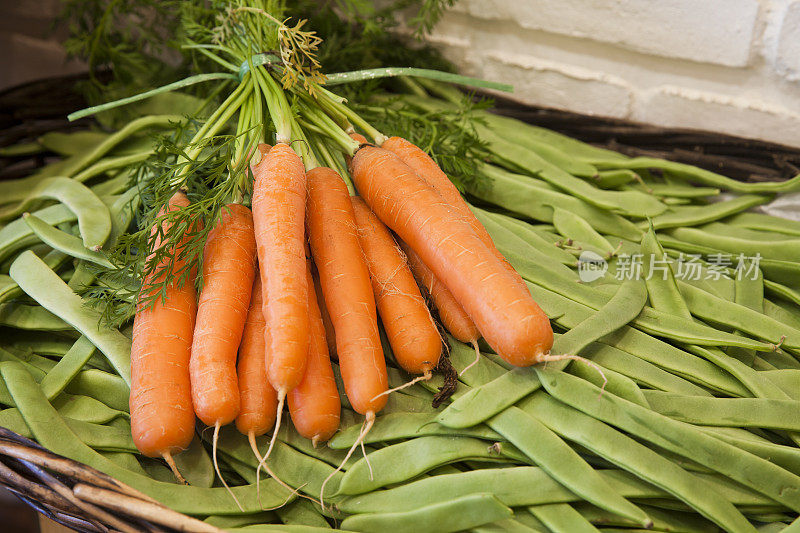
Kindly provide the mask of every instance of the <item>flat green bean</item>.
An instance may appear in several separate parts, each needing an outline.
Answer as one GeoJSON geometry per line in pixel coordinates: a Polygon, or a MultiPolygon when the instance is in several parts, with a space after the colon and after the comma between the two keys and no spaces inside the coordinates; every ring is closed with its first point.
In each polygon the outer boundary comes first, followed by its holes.
{"type": "Polygon", "coordinates": [[[280,521],[288,525],[302,525],[330,529],[330,525],[322,514],[318,511],[313,503],[306,499],[298,499],[288,505],[278,508],[275,512],[280,517],[280,521]]]}
{"type": "MultiPolygon", "coordinates": [[[[468,428],[451,428],[442,426],[436,422],[436,415],[425,413],[412,413],[399,412],[386,414],[376,417],[372,428],[365,438],[365,444],[384,442],[417,437],[438,436],[459,436],[477,438],[490,441],[504,440],[502,436],[485,426],[479,425],[468,428]]],[[[348,449],[356,441],[362,425],[358,423],[342,429],[328,442],[329,447],[336,449],[348,449]]]]}
{"type": "Polygon", "coordinates": [[[592,181],[598,187],[606,189],[614,189],[627,184],[633,181],[642,179],[637,173],[627,169],[621,169],[617,170],[607,170],[599,171],[592,181]]]}
{"type": "MultiPolygon", "coordinates": [[[[707,361],[691,355],[676,347],[629,326],[624,326],[615,332],[605,336],[601,341],[604,344],[611,345],[696,383],[735,396],[749,396],[748,390],[740,383],[725,372],[707,361]]],[[[564,327],[570,328],[589,317],[594,311],[589,307],[566,298],[541,286],[528,283],[528,288],[534,298],[549,317],[557,317],[557,322],[564,327]]]]}
{"type": "Polygon", "coordinates": [[[195,435],[188,447],[173,457],[178,470],[192,486],[211,488],[215,479],[215,472],[211,457],[206,451],[200,438],[195,435]]]}
{"type": "MultiPolygon", "coordinates": [[[[490,113],[481,114],[487,124],[485,125],[476,120],[476,130],[480,137],[488,142],[496,150],[497,143],[502,147],[510,144],[520,146],[535,153],[551,164],[573,175],[581,177],[594,177],[597,173],[597,169],[593,165],[569,156],[557,147],[550,143],[542,141],[535,136],[531,136],[521,122],[512,118],[503,117],[490,113]]],[[[501,156],[502,150],[497,150],[501,156]]]]}
{"type": "Polygon", "coordinates": [[[341,481],[336,495],[352,495],[366,493],[388,485],[400,483],[416,477],[440,466],[464,460],[496,461],[509,460],[504,454],[504,446],[499,443],[492,444],[481,440],[462,437],[450,437],[428,436],[413,439],[382,448],[371,453],[348,468],[341,481]]]}
{"type": "MultiPolygon", "coordinates": [[[[470,427],[491,417],[541,387],[531,369],[520,368],[502,374],[494,380],[471,390],[447,407],[437,418],[438,422],[446,427],[459,428],[470,427]]],[[[623,284],[611,300],[595,314],[590,315],[565,334],[556,338],[551,352],[559,354],[578,354],[586,346],[623,326],[638,315],[645,303],[647,296],[643,283],[637,280],[632,280],[623,284]]],[[[563,368],[569,359],[555,364],[563,368]]]]}
{"type": "MultiPolygon", "coordinates": [[[[322,484],[328,475],[334,471],[335,467],[327,463],[309,456],[280,441],[276,441],[270,456],[266,463],[282,481],[315,498],[319,498],[322,484]]],[[[254,472],[258,463],[248,442],[247,437],[239,433],[235,428],[226,427],[221,430],[218,445],[218,451],[252,467],[254,472]]],[[[326,486],[326,503],[333,503],[337,501],[337,497],[329,495],[336,492],[343,474],[339,471],[331,479],[326,486]]],[[[262,457],[269,444],[270,435],[256,439],[262,457]]]]}
{"type": "Polygon", "coordinates": [[[82,130],[74,132],[66,132],[50,131],[39,137],[37,140],[43,147],[60,155],[65,156],[69,156],[81,153],[92,149],[108,138],[109,134],[103,132],[91,130],[82,130]]]}
{"type": "MultiPolygon", "coordinates": [[[[667,312],[691,320],[691,312],[682,297],[675,280],[674,273],[670,264],[662,265],[662,276],[652,275],[645,278],[650,304],[653,308],[667,312]]],[[[664,261],[665,253],[656,235],[652,222],[648,231],[641,240],[641,251],[646,261],[650,260],[649,271],[654,272],[657,261],[664,261]]]]}
{"type": "MultiPolygon", "coordinates": [[[[713,491],[709,492],[698,486],[698,481],[672,462],[627,436],[583,413],[557,402],[540,390],[521,402],[519,407],[530,416],[538,420],[563,437],[581,444],[620,467],[676,496],[696,508],[702,514],[725,526],[747,523],[729,502],[713,491]]],[[[472,385],[479,385],[487,381],[487,371],[482,371],[476,366],[463,374],[462,378],[472,385]]],[[[457,367],[467,362],[470,358],[468,346],[459,351],[455,342],[450,357],[457,367]]],[[[486,367],[492,364],[483,358],[480,366],[486,367]]]]}
{"type": "Polygon", "coordinates": [[[800,403],[796,400],[786,400],[751,398],[708,398],[682,396],[660,391],[643,391],[653,411],[673,419],[694,424],[713,426],[766,428],[800,432],[800,403]]]}
{"type": "MultiPolygon", "coordinates": [[[[587,181],[573,176],[548,162],[534,153],[521,147],[514,147],[514,158],[506,161],[512,161],[513,170],[520,170],[538,177],[553,186],[587,203],[608,211],[641,218],[657,216],[667,210],[667,206],[651,195],[637,191],[616,191],[597,188],[587,181]]],[[[510,146],[508,152],[513,151],[510,146]]]]}
{"type": "Polygon", "coordinates": [[[715,439],[685,423],[679,422],[612,395],[599,395],[599,388],[575,377],[559,372],[539,371],[539,376],[548,392],[561,401],[656,445],[689,458],[777,501],[792,509],[800,509],[800,478],[765,460],[715,439]]]}
{"type": "Polygon", "coordinates": [[[735,215],[724,220],[725,223],[744,228],[764,231],[800,237],[800,222],[784,218],[781,218],[760,213],[745,212],[735,215]]]}
{"type": "Polygon", "coordinates": [[[626,168],[634,170],[660,169],[670,176],[692,182],[741,193],[777,193],[790,192],[800,189],[800,176],[784,181],[751,183],[735,180],[701,168],[686,164],[654,158],[644,157],[637,157],[620,161],[616,160],[606,161],[589,161],[596,165],[598,169],[613,168],[626,168]]]}
{"type": "Polygon", "coordinates": [[[72,326],[60,318],[43,307],[13,303],[0,304],[0,326],[5,326],[25,330],[48,331],[64,331],[73,330],[72,326]]]}
{"type": "Polygon", "coordinates": [[[45,377],[41,380],[40,385],[46,397],[51,400],[61,393],[69,383],[88,361],[95,351],[95,347],[86,337],[82,336],[70,349],[45,377]]]}
{"type": "Polygon", "coordinates": [[[553,220],[553,225],[560,234],[566,238],[574,240],[590,246],[600,252],[609,256],[615,252],[615,247],[606,239],[591,227],[587,221],[575,214],[558,207],[554,207],[553,220]]]}
{"type": "MultiPolygon", "coordinates": [[[[192,515],[225,514],[237,514],[241,512],[225,488],[206,488],[160,482],[125,469],[93,450],[78,439],[65,423],[62,417],[49,403],[33,379],[19,363],[3,362],[0,366],[0,372],[6,383],[35,439],[41,444],[53,452],[87,464],[145,493],[176,511],[192,515]]],[[[257,501],[255,485],[235,487],[231,489],[247,512],[261,512],[261,506],[276,506],[285,503],[288,492],[271,479],[261,481],[261,504],[257,501]]]]}
{"type": "Polygon", "coordinates": [[[93,177],[115,169],[129,166],[144,160],[152,154],[152,149],[114,157],[103,158],[96,163],[75,174],[72,178],[76,181],[82,183],[87,181],[93,177]]]}
{"type": "Polygon", "coordinates": [[[64,417],[97,424],[105,424],[118,417],[129,417],[127,412],[115,410],[107,406],[98,400],[89,396],[76,396],[63,394],[52,401],[53,407],[64,417]]]}
{"type": "MultiPolygon", "coordinates": [[[[131,436],[130,429],[125,430],[95,423],[65,417],[64,421],[74,434],[87,445],[96,450],[138,453],[131,436]]],[[[16,407],[0,411],[0,425],[17,433],[29,438],[33,436],[20,412],[16,407]]]]}
{"type": "Polygon", "coordinates": [[[39,154],[45,151],[45,148],[38,142],[30,142],[26,143],[20,143],[8,146],[0,147],[0,157],[21,157],[39,154]]]}
{"type": "Polygon", "coordinates": [[[26,213],[22,217],[38,238],[43,242],[52,248],[73,257],[86,260],[107,268],[113,268],[113,265],[104,254],[98,251],[88,249],[80,238],[74,236],[61,231],[33,215],[26,213]]]}
{"type": "MultiPolygon", "coordinates": [[[[203,521],[211,525],[222,529],[241,528],[245,526],[267,524],[279,521],[274,511],[266,511],[264,512],[238,516],[220,516],[214,515],[208,517],[203,521]]],[[[292,507],[298,502],[296,501],[286,507],[292,507]]]]}
{"type": "Polygon", "coordinates": [[[793,238],[773,243],[768,243],[730,236],[724,236],[711,233],[697,228],[677,227],[668,231],[673,238],[692,244],[709,247],[733,254],[738,254],[742,253],[748,256],[755,256],[759,255],[765,258],[793,262],[800,256],[800,238],[793,238]]]}
{"type": "Polygon", "coordinates": [[[600,531],[570,505],[565,503],[558,504],[550,504],[528,507],[528,510],[549,529],[552,533],[591,533],[600,531]]]}
{"type": "Polygon", "coordinates": [[[481,183],[467,184],[467,192],[476,197],[514,212],[548,223],[552,222],[553,211],[552,206],[557,205],[581,216],[592,224],[596,231],[633,240],[638,240],[640,233],[637,227],[622,216],[609,212],[567,194],[536,186],[532,180],[522,177],[529,182],[524,182],[505,171],[491,166],[481,168],[486,179],[475,181],[481,183]]]}
{"type": "Polygon", "coordinates": [[[555,433],[529,414],[516,407],[511,407],[496,415],[487,422],[490,427],[499,432],[550,475],[554,479],[582,498],[602,508],[635,521],[645,527],[651,523],[647,515],[616,490],[555,433]]]}
{"type": "Polygon", "coordinates": [[[694,384],[647,361],[634,356],[624,351],[602,343],[594,343],[582,351],[585,357],[605,368],[609,369],[626,376],[638,383],[649,388],[686,395],[697,396],[712,396],[707,390],[694,384]]]}
{"type": "Polygon", "coordinates": [[[777,444],[761,438],[746,430],[735,428],[712,426],[698,426],[702,430],[714,437],[734,445],[753,454],[768,460],[781,467],[800,476],[800,451],[797,447],[777,444]]]}
{"type": "Polygon", "coordinates": [[[26,252],[19,256],[13,264],[10,272],[11,276],[29,296],[33,297],[38,303],[67,322],[93,342],[107,358],[117,372],[126,382],[130,384],[130,340],[115,329],[101,325],[101,318],[99,312],[84,306],[81,297],[76,294],[50,269],[34,254],[26,252]]]}
{"type": "Polygon", "coordinates": [[[491,218],[500,225],[513,232],[530,246],[553,261],[566,265],[574,265],[576,262],[574,256],[568,252],[562,250],[543,238],[527,223],[511,217],[495,213],[484,211],[473,207],[473,210],[481,221],[481,214],[485,214],[491,218]]]}
{"type": "Polygon", "coordinates": [[[696,316],[708,321],[721,324],[747,333],[754,336],[784,347],[796,350],[800,349],[800,331],[779,322],[759,312],[742,305],[719,298],[707,292],[685,283],[681,282],[679,288],[689,307],[696,316]]]}
{"type": "MultiPolygon", "coordinates": [[[[652,219],[653,226],[659,230],[671,228],[681,228],[709,223],[746,210],[752,207],[769,202],[769,197],[754,195],[745,195],[730,200],[697,206],[671,206],[670,210],[652,219]]],[[[645,222],[639,225],[644,230],[645,222]]]]}
{"type": "Polygon", "coordinates": [[[717,188],[690,186],[675,184],[653,183],[648,183],[647,187],[653,195],[664,197],[685,198],[696,198],[713,197],[719,195],[721,189],[717,188]]]}
{"type": "Polygon", "coordinates": [[[31,205],[35,202],[42,199],[51,199],[59,201],[76,214],[84,244],[89,249],[99,249],[106,240],[111,230],[111,223],[109,211],[105,204],[87,187],[66,177],[45,178],[27,197],[13,208],[0,212],[0,219],[12,218],[20,215],[31,205]]]}
{"type": "MultiPolygon", "coordinates": [[[[510,467],[485,469],[427,477],[394,488],[346,498],[336,504],[340,511],[356,513],[409,511],[427,504],[446,501],[471,494],[491,493],[507,506],[514,507],[581,501],[580,498],[555,481],[538,467],[510,467]]],[[[600,475],[616,490],[628,498],[642,500],[665,498],[666,492],[625,472],[617,470],[599,470],[600,475]]],[[[712,476],[697,474],[697,478],[709,482],[711,489],[697,483],[693,486],[718,492],[717,497],[722,499],[728,506],[739,505],[767,506],[774,509],[776,504],[764,496],[721,483],[712,476]]],[[[746,521],[736,531],[753,531],[753,529],[743,527],[746,521]]]]}
{"type": "Polygon", "coordinates": [[[459,531],[511,517],[514,513],[491,494],[472,494],[449,502],[427,505],[411,511],[353,515],[348,517],[342,522],[341,527],[346,530],[374,533],[382,533],[386,531],[392,531],[400,533],[443,533],[459,531]]]}
{"type": "Polygon", "coordinates": [[[598,365],[599,369],[585,365],[572,365],[567,371],[571,374],[590,382],[603,389],[605,393],[613,394],[644,407],[649,407],[647,400],[638,386],[635,381],[624,375],[598,365]]]}
{"type": "MultiPolygon", "coordinates": [[[[0,260],[9,257],[22,248],[38,241],[33,232],[25,221],[20,218],[11,222],[0,229],[0,260]]],[[[47,207],[32,213],[47,223],[55,225],[65,222],[70,222],[76,220],[76,215],[65,206],[61,204],[47,207]]]]}

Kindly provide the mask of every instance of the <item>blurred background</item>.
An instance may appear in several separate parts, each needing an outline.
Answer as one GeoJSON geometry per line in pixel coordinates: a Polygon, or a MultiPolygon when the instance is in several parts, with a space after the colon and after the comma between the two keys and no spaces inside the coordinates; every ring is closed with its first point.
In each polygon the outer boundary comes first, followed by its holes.
{"type": "MultiPolygon", "coordinates": [[[[457,0],[428,38],[466,74],[515,84],[515,98],[523,102],[595,115],[629,119],[662,126],[699,128],[800,146],[800,0],[457,0]]],[[[67,59],[59,43],[65,33],[54,31],[52,21],[61,8],[59,0],[24,1],[0,0],[0,89],[41,77],[83,71],[84,65],[67,59]]]]}

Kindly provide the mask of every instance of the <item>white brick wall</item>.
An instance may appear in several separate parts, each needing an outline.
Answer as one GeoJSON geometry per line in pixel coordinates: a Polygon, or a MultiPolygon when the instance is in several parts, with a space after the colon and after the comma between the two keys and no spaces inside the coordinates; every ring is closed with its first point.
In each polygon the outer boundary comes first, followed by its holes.
{"type": "Polygon", "coordinates": [[[515,84],[514,99],[529,103],[668,126],[701,128],[800,146],[800,0],[461,0],[444,18],[430,38],[464,73],[515,84]]]}

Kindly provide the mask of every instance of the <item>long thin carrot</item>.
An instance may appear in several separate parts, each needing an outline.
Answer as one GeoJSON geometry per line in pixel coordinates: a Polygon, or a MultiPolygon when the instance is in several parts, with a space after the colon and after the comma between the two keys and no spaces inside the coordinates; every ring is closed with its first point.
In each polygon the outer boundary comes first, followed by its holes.
{"type": "MultiPolygon", "coordinates": [[[[288,405],[292,420],[296,429],[301,436],[311,439],[314,446],[329,439],[338,429],[340,418],[341,404],[335,379],[330,360],[323,322],[316,296],[313,292],[309,291],[308,305],[311,334],[310,336],[308,360],[304,377],[300,384],[288,393],[288,405]]],[[[309,267],[306,273],[309,287],[313,288],[313,281],[309,267]]]]}
{"type": "Polygon", "coordinates": [[[353,197],[352,201],[359,239],[369,270],[378,311],[396,360],[405,371],[415,374],[427,374],[436,367],[441,353],[442,342],[437,329],[404,256],[388,229],[359,197],[353,197]]]}
{"type": "Polygon", "coordinates": [[[312,276],[314,284],[314,291],[316,295],[318,308],[319,308],[325,330],[325,336],[330,358],[335,359],[337,358],[336,349],[336,338],[333,324],[324,299],[318,273],[316,269],[312,269],[312,276]]]}
{"type": "Polygon", "coordinates": [[[256,275],[252,287],[252,295],[239,348],[237,371],[240,400],[240,409],[235,421],[237,429],[243,434],[254,437],[262,435],[274,426],[277,406],[277,393],[268,381],[264,359],[266,351],[265,338],[265,321],[262,308],[262,292],[260,276],[256,275]]]}
{"type": "Polygon", "coordinates": [[[277,418],[275,429],[267,457],[272,448],[280,425],[280,416],[287,393],[301,382],[305,369],[308,349],[309,323],[307,307],[308,287],[305,275],[306,257],[304,252],[305,234],[304,226],[306,191],[306,175],[302,160],[287,144],[279,143],[272,147],[253,169],[255,180],[252,201],[256,241],[262,286],[266,349],[265,360],[268,378],[278,395],[277,418]]]}
{"type": "Polygon", "coordinates": [[[388,379],[378,331],[376,307],[367,266],[359,243],[352,205],[345,183],[335,170],[319,167],[308,172],[308,199],[307,222],[310,246],[319,274],[325,300],[334,326],[339,362],[347,396],[355,411],[361,414],[375,413],[382,409],[388,399],[379,395],[387,390],[388,379]]]}
{"type": "Polygon", "coordinates": [[[359,437],[348,452],[345,459],[323,482],[320,492],[320,504],[324,507],[324,490],[327,483],[342,467],[373,425],[376,413],[384,407],[387,401],[388,379],[377,323],[377,313],[368,270],[359,242],[352,205],[347,187],[341,177],[332,169],[320,167],[308,172],[308,197],[307,222],[310,246],[319,274],[325,300],[334,326],[339,363],[346,394],[354,410],[366,417],[359,437]]]}
{"type": "Polygon", "coordinates": [[[209,234],[204,248],[203,267],[203,287],[199,297],[197,317],[192,346],[190,365],[193,404],[196,414],[204,424],[211,426],[228,424],[236,418],[240,407],[240,399],[236,369],[236,359],[248,311],[255,272],[255,245],[252,214],[247,207],[237,204],[230,204],[223,209],[219,223],[209,234]]]}
{"type": "MultiPolygon", "coordinates": [[[[172,455],[186,448],[194,437],[195,415],[192,404],[189,368],[189,361],[197,307],[193,273],[184,284],[171,283],[167,286],[164,296],[147,308],[140,299],[134,320],[132,336],[130,413],[132,434],[135,444],[141,453],[150,457],[164,457],[178,479],[185,483],[173,462],[172,455]]],[[[160,214],[181,209],[189,205],[189,200],[183,192],[176,192],[160,214]]],[[[182,240],[173,251],[176,270],[182,270],[186,265],[179,256],[182,240]]],[[[162,245],[157,226],[150,233],[156,238],[152,248],[154,254],[162,245]]],[[[143,287],[154,283],[160,275],[157,269],[153,277],[143,280],[143,287]]],[[[167,231],[165,220],[161,229],[167,231]]]]}
{"type": "MultiPolygon", "coordinates": [[[[410,247],[400,240],[398,243],[404,251],[409,265],[417,281],[427,292],[438,312],[440,320],[446,329],[459,341],[472,344],[478,352],[477,342],[480,336],[476,326],[450,292],[410,247]]],[[[395,153],[419,175],[428,171],[435,175],[426,181],[442,195],[444,200],[452,205],[466,205],[455,187],[428,155],[416,146],[398,137],[392,137],[383,143],[382,147],[390,150],[395,149],[395,153]],[[418,155],[417,151],[429,158],[428,163],[421,157],[414,158],[413,155],[418,155]],[[409,163],[415,161],[420,161],[415,167],[409,163]],[[431,164],[436,168],[429,168],[431,164]],[[408,159],[404,159],[404,154],[408,159]]],[[[354,132],[351,137],[363,144],[369,141],[363,136],[354,132]]],[[[472,217],[484,234],[485,230],[473,215],[472,217]]]]}
{"type": "Polygon", "coordinates": [[[374,212],[409,245],[444,284],[466,311],[490,346],[507,361],[517,366],[528,366],[545,360],[553,342],[553,334],[549,320],[529,294],[506,268],[503,263],[477,235],[471,225],[443,201],[441,195],[423,180],[395,154],[387,150],[363,144],[351,161],[352,176],[357,189],[374,212]]]}
{"type": "MultiPolygon", "coordinates": [[[[276,419],[278,402],[277,393],[268,381],[265,363],[265,321],[262,308],[263,299],[260,276],[256,273],[252,288],[252,294],[239,349],[237,371],[240,400],[240,409],[235,421],[236,427],[242,434],[247,435],[251,449],[259,463],[257,475],[258,480],[261,467],[280,484],[292,492],[297,492],[281,480],[273,473],[258,450],[256,437],[262,435],[274,426],[276,419]]],[[[260,501],[260,483],[257,487],[257,494],[260,501]]]]}
{"type": "Polygon", "coordinates": [[[423,262],[415,252],[404,242],[398,242],[406,256],[410,268],[419,284],[426,290],[438,312],[440,320],[446,329],[458,340],[465,343],[476,343],[480,335],[474,323],[449,291],[444,285],[423,262]]]}
{"type": "Polygon", "coordinates": [[[496,248],[490,235],[471,210],[457,188],[431,157],[426,152],[407,140],[400,137],[390,137],[381,146],[397,155],[400,159],[415,171],[417,175],[437,191],[447,204],[463,218],[472,227],[476,234],[501,261],[520,287],[526,287],[523,279],[513,268],[496,248]]]}
{"type": "MultiPolygon", "coordinates": [[[[219,470],[217,459],[217,443],[220,427],[234,420],[240,408],[240,400],[236,370],[236,359],[249,305],[255,270],[255,244],[252,215],[248,208],[239,204],[229,204],[223,208],[218,224],[209,232],[203,254],[203,288],[199,297],[197,316],[191,351],[190,370],[193,403],[196,414],[204,424],[214,427],[212,454],[214,466],[223,485],[228,486],[219,470]]],[[[232,492],[233,499],[240,504],[232,492]]]]}

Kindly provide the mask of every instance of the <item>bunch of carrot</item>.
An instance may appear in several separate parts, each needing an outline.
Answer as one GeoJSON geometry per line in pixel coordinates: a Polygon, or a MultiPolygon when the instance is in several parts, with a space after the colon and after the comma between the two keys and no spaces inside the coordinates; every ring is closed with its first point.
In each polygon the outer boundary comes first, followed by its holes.
{"type": "MultiPolygon", "coordinates": [[[[343,178],[332,168],[318,167],[306,172],[302,160],[288,144],[261,146],[262,159],[252,166],[253,180],[252,210],[238,203],[227,205],[205,244],[202,263],[203,287],[197,298],[193,284],[169,285],[166,296],[151,306],[137,309],[133,328],[131,412],[133,439],[143,455],[166,458],[188,446],[194,432],[195,415],[218,434],[220,427],[235,421],[238,431],[248,436],[256,456],[255,438],[274,428],[273,443],[285,401],[297,432],[316,443],[328,440],[338,429],[341,405],[329,353],[335,348],[346,396],[355,411],[364,416],[363,438],[390,392],[378,325],[379,315],[396,361],[405,371],[428,379],[440,361],[443,341],[426,302],[431,300],[443,324],[456,339],[475,344],[480,336],[507,362],[523,367],[548,360],[553,337],[550,321],[530,295],[522,279],[498,252],[489,236],[445,174],[423,150],[396,136],[377,146],[354,134],[360,146],[349,162],[351,176],[360,196],[351,197],[343,178]]],[[[166,209],[179,209],[189,203],[185,193],[177,191],[166,209]]],[[[152,229],[154,249],[160,246],[157,227],[152,229]]],[[[181,242],[169,254],[181,257],[181,242]]]]}

